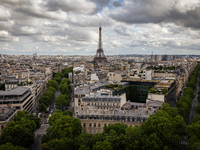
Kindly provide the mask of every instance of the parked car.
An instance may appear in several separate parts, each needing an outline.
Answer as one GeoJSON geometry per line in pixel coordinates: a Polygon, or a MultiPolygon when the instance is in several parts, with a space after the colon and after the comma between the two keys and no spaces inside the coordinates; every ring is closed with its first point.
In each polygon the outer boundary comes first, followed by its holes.
{"type": "Polygon", "coordinates": [[[47,116],[47,114],[44,114],[44,118],[48,117],[47,116]]]}

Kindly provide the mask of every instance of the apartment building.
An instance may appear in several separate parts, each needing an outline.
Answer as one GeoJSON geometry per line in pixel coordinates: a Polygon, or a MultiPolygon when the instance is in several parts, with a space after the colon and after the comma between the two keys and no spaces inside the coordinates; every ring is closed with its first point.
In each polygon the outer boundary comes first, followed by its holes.
{"type": "Polygon", "coordinates": [[[110,92],[108,91],[102,91],[100,92],[99,92],[92,94],[86,96],[82,98],[82,102],[84,103],[81,104],[81,108],[86,105],[93,106],[97,107],[97,109],[107,109],[114,108],[121,109],[122,106],[125,102],[126,104],[126,95],[125,93],[119,96],[115,95],[115,96],[110,95],[110,92]]]}
{"type": "Polygon", "coordinates": [[[0,107],[0,135],[2,131],[7,124],[9,122],[13,120],[14,119],[14,115],[16,114],[18,110],[14,107],[12,109],[9,105],[8,107],[0,107]]]}
{"type": "Polygon", "coordinates": [[[146,102],[151,101],[160,101],[165,102],[170,104],[170,106],[174,107],[176,102],[176,91],[177,91],[176,89],[178,84],[177,83],[175,80],[161,80],[158,84],[154,86],[155,92],[148,93],[148,95],[146,101],[146,102]],[[166,89],[166,92],[163,93],[162,89],[166,89]]]}
{"type": "Polygon", "coordinates": [[[8,107],[8,105],[11,105],[11,108],[15,107],[16,109],[21,111],[26,110],[29,112],[31,112],[33,109],[35,100],[32,93],[31,89],[27,87],[19,86],[17,87],[12,89],[8,91],[0,91],[0,107],[8,107]]]}
{"type": "Polygon", "coordinates": [[[90,134],[101,133],[103,132],[103,128],[112,124],[119,123],[123,123],[128,126],[133,125],[131,126],[139,125],[143,122],[147,120],[149,116],[155,113],[158,109],[146,105],[137,109],[125,110],[119,110],[115,108],[107,109],[99,109],[95,106],[89,106],[85,105],[87,106],[79,107],[77,117],[80,119],[82,127],[82,130],[85,131],[90,134]]]}
{"type": "Polygon", "coordinates": [[[19,82],[19,80],[6,80],[5,83],[5,91],[9,90],[13,88],[17,87],[17,86],[19,82]]]}
{"type": "Polygon", "coordinates": [[[74,103],[75,107],[81,106],[80,105],[82,102],[82,98],[86,96],[85,95],[90,93],[91,92],[89,86],[83,86],[76,88],[74,94],[74,103]]]}

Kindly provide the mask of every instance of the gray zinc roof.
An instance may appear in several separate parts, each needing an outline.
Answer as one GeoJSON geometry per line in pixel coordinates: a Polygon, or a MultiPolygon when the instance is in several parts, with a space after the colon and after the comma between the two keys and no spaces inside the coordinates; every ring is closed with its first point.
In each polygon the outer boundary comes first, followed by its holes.
{"type": "Polygon", "coordinates": [[[89,87],[80,87],[75,90],[75,94],[86,94],[90,93],[90,91],[89,87]]]}
{"type": "Polygon", "coordinates": [[[19,86],[17,87],[12,89],[8,91],[0,91],[0,95],[5,95],[3,96],[8,95],[21,95],[25,93],[25,92],[29,90],[29,88],[21,86],[19,86]]]}

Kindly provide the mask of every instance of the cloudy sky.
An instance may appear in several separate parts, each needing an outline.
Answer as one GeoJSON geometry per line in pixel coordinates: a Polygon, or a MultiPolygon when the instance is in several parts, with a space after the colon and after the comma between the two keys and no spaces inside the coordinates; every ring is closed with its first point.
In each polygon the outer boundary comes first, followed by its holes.
{"type": "Polygon", "coordinates": [[[5,54],[31,54],[35,53],[40,54],[84,55],[95,55],[98,45],[98,28],[101,22],[102,28],[102,35],[103,47],[105,54],[109,55],[128,54],[151,54],[151,50],[155,54],[196,54],[200,55],[200,0],[0,0],[0,53],[5,54]]]}

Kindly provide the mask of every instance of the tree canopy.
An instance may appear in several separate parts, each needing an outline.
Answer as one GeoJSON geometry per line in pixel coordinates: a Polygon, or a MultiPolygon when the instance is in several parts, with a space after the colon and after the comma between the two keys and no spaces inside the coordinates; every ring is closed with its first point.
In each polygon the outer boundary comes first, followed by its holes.
{"type": "Polygon", "coordinates": [[[44,105],[43,103],[39,105],[39,111],[42,112],[46,112],[47,110],[45,104],[44,105]]]}
{"type": "Polygon", "coordinates": [[[12,143],[15,146],[19,146],[27,148],[34,143],[34,131],[41,125],[37,126],[38,120],[37,118],[32,116],[33,115],[29,115],[27,111],[18,111],[17,115],[14,117],[14,121],[9,122],[6,127],[1,131],[3,131],[0,138],[0,144],[12,143]]]}
{"type": "Polygon", "coordinates": [[[66,107],[70,106],[70,100],[69,100],[67,95],[66,94],[62,95],[64,94],[60,94],[57,98],[55,102],[56,108],[62,110],[66,107]]]}
{"type": "Polygon", "coordinates": [[[151,115],[148,119],[139,126],[127,126],[122,123],[111,124],[111,125],[104,127],[103,133],[97,133],[93,135],[85,132],[81,132],[82,128],[79,119],[75,118],[71,118],[69,115],[65,116],[65,114],[69,114],[67,112],[57,111],[50,118],[49,122],[51,126],[47,131],[47,134],[42,137],[42,143],[43,141],[42,150],[53,149],[69,149],[80,150],[99,149],[97,150],[108,149],[118,150],[127,149],[133,149],[137,150],[146,149],[153,149],[157,150],[164,149],[168,149],[175,150],[179,148],[179,144],[182,137],[186,135],[185,128],[186,130],[186,125],[182,116],[180,116],[178,112],[178,108],[173,108],[168,105],[170,104],[163,103],[161,110],[157,111],[155,115],[151,115]],[[68,142],[68,144],[64,144],[64,141],[68,142]]]}
{"type": "Polygon", "coordinates": [[[59,116],[60,117],[52,120],[50,118],[51,125],[52,125],[51,127],[47,129],[47,133],[42,137],[42,143],[47,143],[53,140],[53,139],[70,138],[72,139],[80,135],[82,130],[82,128],[80,120],[77,118],[72,118],[71,116],[67,115],[65,116],[61,111],[60,115],[59,112],[56,112],[56,115],[55,113],[51,116],[55,118],[54,115],[57,116],[59,116]]]}
{"type": "Polygon", "coordinates": [[[62,69],[62,74],[63,72],[64,77],[68,78],[68,74],[71,72],[73,72],[73,67],[68,67],[70,68],[62,69]]]}
{"type": "Polygon", "coordinates": [[[14,146],[13,144],[8,142],[8,143],[1,145],[0,146],[0,150],[28,150],[26,148],[18,146],[14,146]]]}
{"type": "Polygon", "coordinates": [[[47,83],[47,88],[50,87],[55,87],[53,88],[58,89],[58,83],[54,80],[49,80],[47,83]]]}
{"type": "Polygon", "coordinates": [[[14,116],[14,120],[15,122],[19,121],[24,118],[26,118],[28,120],[34,121],[36,125],[36,128],[39,129],[41,125],[41,121],[40,118],[36,117],[38,116],[33,116],[33,114],[29,114],[29,112],[25,110],[23,111],[18,111],[16,115],[14,116]]]}

